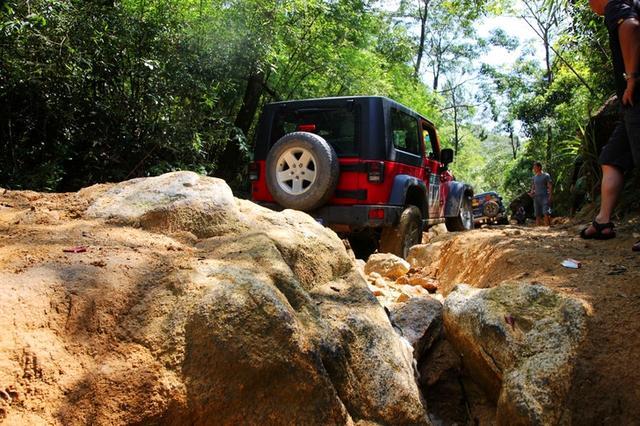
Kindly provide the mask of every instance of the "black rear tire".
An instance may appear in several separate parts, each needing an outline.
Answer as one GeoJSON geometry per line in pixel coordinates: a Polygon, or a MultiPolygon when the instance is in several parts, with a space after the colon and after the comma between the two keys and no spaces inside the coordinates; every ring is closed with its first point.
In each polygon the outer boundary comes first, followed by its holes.
{"type": "Polygon", "coordinates": [[[399,223],[393,227],[387,227],[383,228],[380,239],[379,248],[379,252],[391,253],[403,258],[407,257],[409,250],[413,245],[420,244],[422,240],[422,232],[423,228],[422,215],[419,208],[415,206],[408,206],[402,213],[399,223]]]}

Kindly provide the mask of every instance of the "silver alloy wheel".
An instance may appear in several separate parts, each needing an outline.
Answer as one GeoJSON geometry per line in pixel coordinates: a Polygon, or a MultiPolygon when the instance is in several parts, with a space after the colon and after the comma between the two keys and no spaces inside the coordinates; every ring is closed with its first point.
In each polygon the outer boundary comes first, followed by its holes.
{"type": "Polygon", "coordinates": [[[279,187],[288,194],[295,195],[299,195],[308,191],[316,180],[317,161],[312,152],[302,147],[292,147],[283,152],[281,156],[277,159],[276,176],[276,180],[279,187]]]}

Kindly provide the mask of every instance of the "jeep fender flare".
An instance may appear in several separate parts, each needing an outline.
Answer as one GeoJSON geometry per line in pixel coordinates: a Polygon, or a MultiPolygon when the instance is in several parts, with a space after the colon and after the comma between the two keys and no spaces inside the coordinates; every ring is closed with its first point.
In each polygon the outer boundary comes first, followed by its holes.
{"type": "Polygon", "coordinates": [[[446,183],[448,187],[448,194],[445,207],[445,217],[456,217],[458,216],[463,199],[473,197],[473,187],[467,184],[455,181],[451,181],[446,183]]]}
{"type": "Polygon", "coordinates": [[[423,218],[426,218],[427,214],[427,199],[426,201],[427,188],[424,181],[413,176],[401,174],[396,176],[395,175],[389,200],[389,204],[394,205],[405,206],[409,204],[414,205],[420,209],[423,218]]]}

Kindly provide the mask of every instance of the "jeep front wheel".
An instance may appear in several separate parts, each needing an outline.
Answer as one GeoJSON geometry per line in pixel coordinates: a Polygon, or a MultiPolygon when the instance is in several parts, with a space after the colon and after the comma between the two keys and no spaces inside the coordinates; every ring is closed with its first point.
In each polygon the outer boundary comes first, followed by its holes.
{"type": "Polygon", "coordinates": [[[396,226],[383,228],[380,239],[379,246],[379,251],[384,252],[391,253],[403,258],[407,257],[409,250],[413,245],[420,244],[422,240],[422,216],[418,207],[414,206],[409,206],[402,212],[399,223],[396,226]]]}
{"type": "Polygon", "coordinates": [[[462,201],[459,210],[458,215],[454,217],[446,217],[446,226],[448,231],[464,231],[468,230],[473,229],[473,214],[471,201],[471,197],[465,196],[462,201]]]}
{"type": "Polygon", "coordinates": [[[294,132],[286,135],[279,139],[267,155],[266,164],[266,180],[267,186],[275,201],[284,207],[298,210],[309,211],[319,207],[328,201],[333,194],[338,181],[339,173],[339,165],[337,155],[331,146],[320,136],[305,132],[294,132]]]}

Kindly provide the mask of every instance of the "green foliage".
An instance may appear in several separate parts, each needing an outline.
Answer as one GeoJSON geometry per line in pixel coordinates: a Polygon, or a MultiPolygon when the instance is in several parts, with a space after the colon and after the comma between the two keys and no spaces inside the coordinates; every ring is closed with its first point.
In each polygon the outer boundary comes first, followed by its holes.
{"type": "Polygon", "coordinates": [[[273,100],[339,95],[380,94],[405,102],[438,122],[440,99],[412,78],[411,62],[414,49],[406,29],[395,26],[386,12],[360,0],[322,1],[233,0],[229,1],[162,0],[6,1],[0,20],[0,125],[0,184],[10,187],[68,191],[98,181],[112,181],[185,168],[210,173],[222,173],[227,167],[238,171],[248,159],[252,134],[261,104],[273,100]]]}
{"type": "MultiPolygon", "coordinates": [[[[272,100],[363,94],[390,96],[429,117],[439,128],[443,144],[458,149],[453,168],[458,178],[472,182],[478,191],[501,190],[509,199],[529,189],[532,161],[541,160],[556,182],[557,195],[568,194],[576,155],[594,152],[582,136],[589,116],[614,90],[603,21],[591,12],[585,2],[573,3],[557,0],[529,1],[529,7],[517,12],[520,3],[508,0],[402,0],[394,11],[386,3],[363,0],[211,0],[10,0],[0,3],[0,186],[67,191],[99,181],[113,181],[183,169],[236,178],[248,161],[253,133],[261,106],[272,100]],[[533,58],[531,46],[520,46],[522,55],[512,66],[502,69],[481,64],[475,59],[491,45],[513,50],[518,45],[505,29],[493,31],[485,41],[475,36],[478,18],[501,13],[526,14],[531,23],[549,31],[535,42],[549,49],[549,69],[533,58]],[[415,75],[421,53],[424,57],[421,69],[429,69],[432,82],[426,87],[424,75],[415,75]],[[477,110],[485,110],[483,126],[471,125],[477,110]],[[467,80],[473,80],[477,90],[474,94],[467,80]],[[425,34],[421,44],[420,22],[425,34]]],[[[590,153],[585,169],[598,169],[590,153]]]]}

